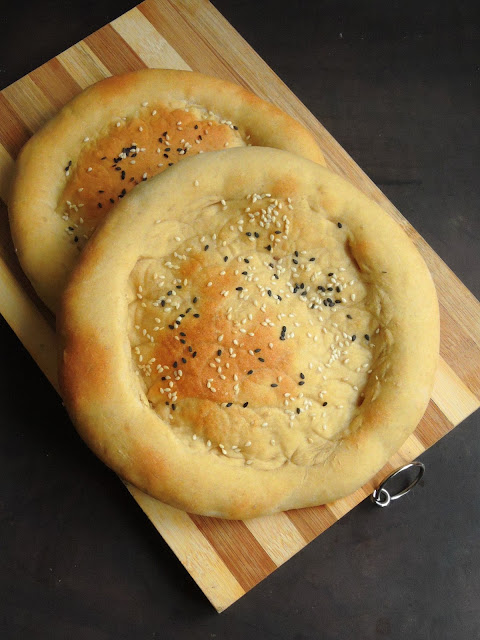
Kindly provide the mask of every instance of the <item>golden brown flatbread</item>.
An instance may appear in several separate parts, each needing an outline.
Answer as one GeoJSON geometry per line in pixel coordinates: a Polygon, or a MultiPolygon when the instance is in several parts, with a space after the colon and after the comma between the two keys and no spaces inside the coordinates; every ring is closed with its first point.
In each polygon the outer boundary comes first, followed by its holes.
{"type": "Polygon", "coordinates": [[[63,298],[59,329],[61,339],[60,378],[64,400],[78,431],[95,453],[122,477],[161,501],[191,512],[229,518],[243,518],[329,502],[353,492],[379,470],[416,427],[429,401],[438,354],[439,322],[435,289],[424,261],[402,230],[380,207],[325,167],[284,151],[262,148],[246,148],[215,152],[187,160],[140,186],[118,204],[83,251],[63,298]]]}
{"type": "Polygon", "coordinates": [[[294,152],[323,164],[323,157],[311,134],[292,118],[239,86],[197,73],[171,70],[149,69],[105,79],[84,91],[63,108],[56,117],[31,138],[20,154],[9,209],[13,239],[22,266],[41,298],[55,312],[60,294],[81,250],[102,218],[136,185],[163,171],[186,157],[214,150],[248,145],[276,147],[294,152]]]}

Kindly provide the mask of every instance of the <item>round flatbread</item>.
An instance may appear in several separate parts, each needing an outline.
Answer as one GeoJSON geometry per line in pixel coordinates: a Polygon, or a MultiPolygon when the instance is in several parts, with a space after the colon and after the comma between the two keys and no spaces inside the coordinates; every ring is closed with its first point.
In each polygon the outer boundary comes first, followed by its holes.
{"type": "Polygon", "coordinates": [[[58,115],[30,139],[19,156],[9,209],[12,234],[21,265],[41,298],[55,312],[60,294],[80,252],[102,218],[135,186],[189,156],[215,150],[246,145],[276,147],[300,154],[316,162],[325,163],[312,135],[292,118],[239,86],[197,73],[171,70],[148,69],[106,79],[94,85],[76,97],[60,111],[58,115]]]}
{"type": "Polygon", "coordinates": [[[60,380],[65,404],[79,432],[94,452],[121,476],[161,501],[191,512],[230,518],[243,518],[329,502],[354,491],[380,469],[416,427],[429,401],[438,354],[439,322],[435,289],[424,261],[401,229],[380,207],[332,172],[300,157],[279,150],[252,148],[222,151],[186,161],[134,190],[106,219],[84,251],[64,295],[59,327],[61,343],[60,380]]]}

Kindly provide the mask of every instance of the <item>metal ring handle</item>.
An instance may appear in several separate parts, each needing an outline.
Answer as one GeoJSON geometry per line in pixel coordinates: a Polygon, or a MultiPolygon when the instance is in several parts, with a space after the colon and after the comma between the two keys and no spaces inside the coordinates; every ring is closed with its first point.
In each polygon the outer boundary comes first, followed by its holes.
{"type": "Polygon", "coordinates": [[[424,474],[425,470],[425,467],[423,463],[418,461],[414,461],[399,468],[386,477],[382,482],[373,492],[370,499],[378,506],[383,507],[389,506],[390,502],[399,498],[407,494],[420,480],[424,474]],[[392,496],[384,486],[390,479],[415,466],[418,470],[418,474],[406,488],[392,496]]]}

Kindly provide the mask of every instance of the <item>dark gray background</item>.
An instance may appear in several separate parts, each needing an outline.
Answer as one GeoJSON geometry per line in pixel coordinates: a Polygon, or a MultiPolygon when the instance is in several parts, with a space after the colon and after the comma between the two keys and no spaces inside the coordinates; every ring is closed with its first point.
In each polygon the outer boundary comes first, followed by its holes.
{"type": "MultiPolygon", "coordinates": [[[[386,510],[364,502],[224,613],[218,616],[115,476],[93,457],[76,435],[56,395],[4,321],[0,319],[0,638],[55,639],[267,639],[480,639],[480,453],[478,412],[421,457],[428,468],[423,486],[386,510]]],[[[294,2],[215,0],[214,4],[302,100],[478,297],[480,288],[479,196],[480,34],[476,2],[349,0],[294,2]]],[[[5,86],[135,5],[124,0],[19,0],[1,7],[0,86],[5,86]]]]}

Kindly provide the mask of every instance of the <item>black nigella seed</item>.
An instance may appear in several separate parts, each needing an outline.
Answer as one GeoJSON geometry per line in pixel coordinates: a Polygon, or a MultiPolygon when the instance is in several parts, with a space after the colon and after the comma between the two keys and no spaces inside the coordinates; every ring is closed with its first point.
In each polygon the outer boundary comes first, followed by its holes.
{"type": "Polygon", "coordinates": [[[112,204],[116,203],[115,202],[113,198],[111,198],[109,199],[112,204]]]}
{"type": "Polygon", "coordinates": [[[162,133],[162,136],[165,137],[168,135],[168,132],[166,131],[162,133]]]}
{"type": "Polygon", "coordinates": [[[324,287],[320,285],[320,286],[317,287],[317,290],[324,292],[325,292],[325,288],[324,287]]]}
{"type": "Polygon", "coordinates": [[[305,381],[301,380],[303,381],[299,381],[298,384],[300,386],[304,385],[305,383],[305,381]]]}
{"type": "Polygon", "coordinates": [[[196,303],[198,299],[197,297],[194,297],[192,301],[194,303],[196,303]]]}
{"type": "Polygon", "coordinates": [[[341,288],[340,286],[336,286],[336,290],[337,292],[341,292],[341,288]]]}
{"type": "Polygon", "coordinates": [[[196,313],[197,314],[193,314],[193,317],[198,318],[200,317],[200,314],[196,313]]]}
{"type": "Polygon", "coordinates": [[[166,376],[162,376],[161,379],[163,381],[167,380],[166,379],[166,376]]]}
{"type": "Polygon", "coordinates": [[[178,289],[181,289],[182,287],[182,285],[176,285],[177,290],[178,289]]]}
{"type": "Polygon", "coordinates": [[[352,335],[351,339],[353,343],[355,341],[357,336],[355,334],[353,335],[352,335]]]}
{"type": "Polygon", "coordinates": [[[273,233],[278,234],[276,235],[283,233],[279,230],[277,230],[273,233]]]}
{"type": "Polygon", "coordinates": [[[233,125],[233,129],[236,130],[238,130],[238,126],[237,125],[233,125]]]}
{"type": "Polygon", "coordinates": [[[243,289],[243,287],[239,286],[240,287],[236,287],[237,292],[238,291],[242,291],[243,289]]]}
{"type": "Polygon", "coordinates": [[[243,275],[247,276],[248,274],[248,272],[247,271],[243,271],[242,274],[243,275]]]}
{"type": "Polygon", "coordinates": [[[228,256],[224,256],[223,260],[225,261],[223,262],[227,262],[228,260],[228,256]]]}
{"type": "Polygon", "coordinates": [[[328,286],[327,291],[333,291],[333,287],[329,287],[328,286]]]}
{"type": "Polygon", "coordinates": [[[245,258],[244,257],[244,262],[248,264],[250,262],[249,259],[245,258]]]}
{"type": "Polygon", "coordinates": [[[305,285],[304,283],[301,283],[300,286],[301,289],[304,289],[305,285]]]}
{"type": "Polygon", "coordinates": [[[217,351],[217,356],[221,356],[222,354],[222,350],[220,349],[218,350],[217,351]]]}
{"type": "Polygon", "coordinates": [[[182,357],[182,363],[186,364],[185,363],[187,362],[186,358],[182,357]]]}
{"type": "Polygon", "coordinates": [[[254,236],[257,238],[259,238],[259,233],[258,232],[254,232],[254,236]]]}
{"type": "Polygon", "coordinates": [[[166,147],[165,150],[165,152],[167,152],[171,151],[171,148],[170,147],[166,147]]]}
{"type": "Polygon", "coordinates": [[[274,278],[278,280],[279,278],[280,277],[276,274],[274,274],[274,278]]]}
{"type": "Polygon", "coordinates": [[[302,373],[300,373],[300,377],[301,379],[305,379],[305,375],[302,373]]]}
{"type": "Polygon", "coordinates": [[[174,404],[171,405],[173,411],[175,411],[176,407],[176,405],[174,404]]]}
{"type": "Polygon", "coordinates": [[[248,405],[249,404],[248,401],[243,404],[243,408],[246,408],[248,405]]]}
{"type": "Polygon", "coordinates": [[[186,344],[186,340],[182,338],[181,340],[180,338],[180,342],[183,344],[186,344]]]}
{"type": "Polygon", "coordinates": [[[274,383],[273,384],[272,382],[271,387],[276,388],[274,387],[278,387],[278,384],[274,383]]]}
{"type": "Polygon", "coordinates": [[[98,193],[104,193],[104,190],[98,190],[98,193]]]}
{"type": "Polygon", "coordinates": [[[161,143],[163,143],[163,138],[158,138],[158,141],[161,143]]]}
{"type": "Polygon", "coordinates": [[[259,356],[258,360],[263,363],[264,362],[265,362],[264,358],[260,357],[259,356]]]}
{"type": "Polygon", "coordinates": [[[205,245],[204,250],[205,251],[207,251],[209,249],[209,245],[207,245],[209,244],[205,245]]]}
{"type": "Polygon", "coordinates": [[[298,265],[298,260],[294,259],[292,259],[292,262],[297,265],[298,265]]]}
{"type": "Polygon", "coordinates": [[[364,336],[367,341],[371,340],[370,339],[370,336],[368,334],[364,334],[366,335],[364,336]]]}
{"type": "Polygon", "coordinates": [[[247,373],[247,375],[249,375],[253,374],[253,370],[249,370],[247,373]]]}
{"type": "Polygon", "coordinates": [[[180,332],[180,335],[184,337],[186,336],[186,333],[184,332],[180,332]]]}
{"type": "Polygon", "coordinates": [[[272,248],[270,244],[265,247],[263,247],[269,251],[271,251],[272,248]]]}
{"type": "Polygon", "coordinates": [[[98,208],[102,208],[102,203],[98,202],[100,203],[97,204],[98,208]]]}
{"type": "Polygon", "coordinates": [[[343,224],[342,226],[342,223],[338,222],[337,224],[338,228],[342,228],[343,224]]]}
{"type": "Polygon", "coordinates": [[[307,295],[307,291],[302,291],[301,296],[306,296],[307,295]]]}
{"type": "Polygon", "coordinates": [[[124,180],[126,175],[125,171],[123,170],[121,173],[121,179],[124,180]]]}
{"type": "Polygon", "coordinates": [[[197,354],[197,353],[195,350],[192,354],[192,358],[195,358],[197,354]]]}
{"type": "Polygon", "coordinates": [[[77,243],[79,240],[78,236],[75,236],[74,238],[74,242],[77,243]]]}
{"type": "Polygon", "coordinates": [[[341,300],[339,299],[335,299],[335,303],[338,304],[342,303],[341,302],[341,300]]]}
{"type": "Polygon", "coordinates": [[[172,162],[168,163],[168,166],[173,166],[173,164],[175,163],[172,162]]]}
{"type": "Polygon", "coordinates": [[[171,290],[167,292],[167,295],[170,296],[173,294],[173,291],[171,290]]]}
{"type": "Polygon", "coordinates": [[[165,307],[166,303],[165,300],[162,300],[161,302],[161,306],[164,307],[165,307]]]}
{"type": "Polygon", "coordinates": [[[346,314],[346,316],[348,319],[352,319],[352,316],[350,314],[346,314]]]}
{"type": "Polygon", "coordinates": [[[301,409],[297,407],[296,412],[298,414],[302,413],[301,412],[301,409]]]}
{"type": "Polygon", "coordinates": [[[167,153],[164,153],[163,156],[168,159],[168,157],[169,157],[167,153]]]}
{"type": "Polygon", "coordinates": [[[170,329],[174,330],[173,329],[175,328],[174,325],[168,325],[170,329]]]}
{"type": "Polygon", "coordinates": [[[191,346],[188,346],[188,350],[191,354],[193,350],[191,346]]]}
{"type": "Polygon", "coordinates": [[[254,353],[258,353],[262,350],[259,348],[258,348],[254,350],[254,353]]]}
{"type": "Polygon", "coordinates": [[[316,260],[316,258],[314,257],[312,257],[308,260],[312,262],[316,260]]]}
{"type": "Polygon", "coordinates": [[[198,124],[194,125],[194,129],[198,129],[198,125],[196,125],[198,124]]]}
{"type": "Polygon", "coordinates": [[[269,288],[267,291],[268,296],[270,297],[272,296],[272,292],[269,288]]]}
{"type": "Polygon", "coordinates": [[[246,235],[249,237],[253,236],[252,235],[252,233],[250,232],[246,232],[246,235]]]}
{"type": "Polygon", "coordinates": [[[325,401],[325,403],[324,401],[322,406],[325,406],[323,407],[327,406],[328,402],[325,401]]]}
{"type": "Polygon", "coordinates": [[[328,273],[329,278],[330,277],[335,275],[333,274],[335,273],[332,272],[328,273]]]}
{"type": "Polygon", "coordinates": [[[231,407],[233,403],[231,402],[230,402],[226,404],[226,407],[231,407]]]}
{"type": "Polygon", "coordinates": [[[327,300],[324,299],[323,302],[324,305],[327,306],[328,306],[328,304],[327,300]]]}
{"type": "Polygon", "coordinates": [[[298,251],[296,250],[294,253],[295,257],[298,257],[299,255],[298,251]]]}
{"type": "Polygon", "coordinates": [[[190,306],[189,308],[187,308],[185,312],[186,314],[190,312],[192,309],[190,306]]]}
{"type": "Polygon", "coordinates": [[[173,367],[176,368],[177,368],[178,364],[176,360],[173,364],[173,367]]]}

